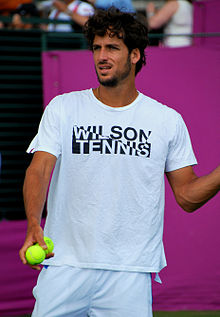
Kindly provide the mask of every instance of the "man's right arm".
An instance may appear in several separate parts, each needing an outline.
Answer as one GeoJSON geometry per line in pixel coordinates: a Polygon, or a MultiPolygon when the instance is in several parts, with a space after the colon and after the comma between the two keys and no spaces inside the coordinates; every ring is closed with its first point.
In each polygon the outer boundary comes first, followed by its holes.
{"type": "MultiPolygon", "coordinates": [[[[53,155],[43,151],[39,151],[34,154],[32,161],[26,172],[23,190],[25,210],[27,218],[27,232],[25,241],[19,253],[21,259],[24,264],[27,264],[25,253],[28,247],[38,242],[45,250],[47,247],[43,238],[43,231],[40,225],[41,221],[42,214],[46,199],[48,187],[50,180],[51,174],[55,165],[56,161],[56,157],[53,155]]],[[[37,269],[41,268],[38,266],[33,266],[33,268],[37,269]]],[[[47,256],[50,257],[51,255],[47,256]]]]}

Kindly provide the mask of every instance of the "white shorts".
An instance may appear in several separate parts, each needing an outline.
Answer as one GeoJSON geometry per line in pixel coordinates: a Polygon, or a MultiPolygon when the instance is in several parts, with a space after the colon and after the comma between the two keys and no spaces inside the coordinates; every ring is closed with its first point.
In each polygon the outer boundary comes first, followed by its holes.
{"type": "Polygon", "coordinates": [[[54,266],[50,266],[43,268],[39,275],[37,284],[33,291],[36,301],[32,317],[124,317],[152,317],[152,290],[151,273],[122,272],[103,270],[87,269],[83,269],[67,266],[62,267],[54,266]]]}

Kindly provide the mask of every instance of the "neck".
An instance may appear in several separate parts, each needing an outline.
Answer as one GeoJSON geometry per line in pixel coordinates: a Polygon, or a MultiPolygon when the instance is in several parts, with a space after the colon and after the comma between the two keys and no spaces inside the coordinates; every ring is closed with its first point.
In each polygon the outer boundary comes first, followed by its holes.
{"type": "Polygon", "coordinates": [[[128,105],[134,101],[137,97],[138,93],[134,84],[130,86],[132,87],[125,86],[127,87],[120,86],[120,85],[116,87],[106,87],[101,85],[97,88],[93,90],[95,97],[103,103],[109,106],[114,107],[122,107],[128,105]]]}

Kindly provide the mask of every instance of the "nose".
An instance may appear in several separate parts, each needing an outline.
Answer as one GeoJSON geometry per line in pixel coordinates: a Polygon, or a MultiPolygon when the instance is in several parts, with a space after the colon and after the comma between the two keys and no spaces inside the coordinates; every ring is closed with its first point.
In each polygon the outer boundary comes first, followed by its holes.
{"type": "Polygon", "coordinates": [[[105,48],[101,48],[99,52],[99,61],[106,61],[108,58],[107,50],[105,48]]]}

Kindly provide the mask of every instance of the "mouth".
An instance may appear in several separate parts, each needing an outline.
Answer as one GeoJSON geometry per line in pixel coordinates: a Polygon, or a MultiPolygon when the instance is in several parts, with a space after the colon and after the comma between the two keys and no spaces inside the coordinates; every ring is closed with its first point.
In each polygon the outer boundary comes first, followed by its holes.
{"type": "Polygon", "coordinates": [[[102,74],[106,74],[112,69],[111,65],[105,65],[107,64],[102,65],[104,64],[100,64],[98,65],[98,69],[102,74]]]}

